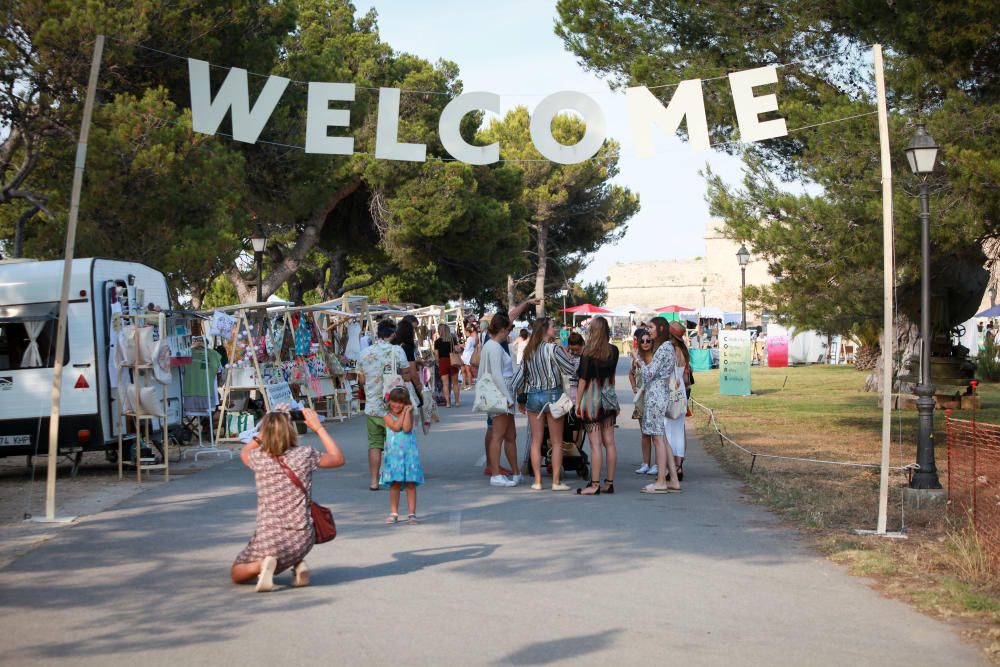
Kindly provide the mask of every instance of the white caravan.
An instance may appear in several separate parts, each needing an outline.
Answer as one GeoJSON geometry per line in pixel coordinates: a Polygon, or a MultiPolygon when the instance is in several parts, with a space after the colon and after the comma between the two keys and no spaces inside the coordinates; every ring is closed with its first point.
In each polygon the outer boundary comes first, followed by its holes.
{"type": "MultiPolygon", "coordinates": [[[[112,391],[112,372],[109,365],[109,332],[112,291],[117,286],[126,288],[129,301],[138,305],[154,304],[167,311],[171,305],[166,279],[162,273],[141,263],[94,258],[73,260],[69,296],[67,334],[60,407],[59,454],[74,457],[74,474],[84,451],[106,451],[110,461],[117,455],[118,418],[117,391],[112,391]]],[[[56,332],[64,261],[0,260],[0,457],[19,455],[31,456],[47,453],[56,332]]],[[[180,423],[181,385],[177,372],[168,388],[168,425],[180,423]]]]}

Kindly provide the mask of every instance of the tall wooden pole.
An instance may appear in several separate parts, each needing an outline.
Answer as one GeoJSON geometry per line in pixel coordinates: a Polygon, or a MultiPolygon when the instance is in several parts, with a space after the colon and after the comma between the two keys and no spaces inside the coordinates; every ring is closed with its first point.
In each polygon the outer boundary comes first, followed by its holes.
{"type": "Polygon", "coordinates": [[[96,35],[79,139],[77,146],[67,230],[57,332],[50,420],[46,494],[46,521],[55,521],[55,493],[59,430],[60,405],[67,321],[68,299],[72,273],[76,232],[88,139],[104,42],[104,35],[96,35]]]}
{"type": "Polygon", "coordinates": [[[894,269],[893,264],[893,220],[891,162],[882,48],[880,44],[874,44],[873,49],[877,97],[878,123],[880,144],[883,208],[883,302],[884,313],[882,357],[883,361],[882,394],[882,430],[879,504],[876,534],[886,535],[890,454],[891,416],[893,389],[893,345],[894,341],[893,302],[894,269]]]}

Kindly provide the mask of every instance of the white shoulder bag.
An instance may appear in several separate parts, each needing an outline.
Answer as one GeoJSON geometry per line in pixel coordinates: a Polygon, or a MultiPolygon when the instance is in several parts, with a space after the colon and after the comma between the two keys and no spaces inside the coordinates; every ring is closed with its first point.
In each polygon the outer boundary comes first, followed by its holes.
{"type": "Polygon", "coordinates": [[[508,400],[505,394],[496,384],[491,375],[486,356],[481,354],[480,360],[482,364],[479,369],[479,377],[476,383],[475,396],[473,407],[474,411],[494,415],[505,414],[508,410],[508,400]]]}

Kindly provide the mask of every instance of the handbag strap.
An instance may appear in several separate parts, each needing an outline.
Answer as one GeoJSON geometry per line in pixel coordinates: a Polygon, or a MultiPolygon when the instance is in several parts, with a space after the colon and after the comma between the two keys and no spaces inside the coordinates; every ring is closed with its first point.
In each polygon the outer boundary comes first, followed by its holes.
{"type": "MultiPolygon", "coordinates": [[[[274,457],[274,459],[283,470],[291,481],[306,497],[307,501],[311,501],[311,496],[299,478],[283,460],[281,457],[274,457]]],[[[260,444],[260,440],[255,436],[255,440],[260,444]]]]}

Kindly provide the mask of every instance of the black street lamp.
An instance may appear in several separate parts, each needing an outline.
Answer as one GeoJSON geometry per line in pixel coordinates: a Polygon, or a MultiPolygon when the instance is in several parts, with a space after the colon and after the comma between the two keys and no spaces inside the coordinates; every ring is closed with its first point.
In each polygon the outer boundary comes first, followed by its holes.
{"type": "Polygon", "coordinates": [[[566,308],[566,300],[568,293],[568,289],[564,288],[559,292],[562,298],[563,314],[562,312],[563,318],[563,326],[565,327],[567,323],[566,308]]]}
{"type": "Polygon", "coordinates": [[[933,434],[933,413],[935,405],[934,394],[935,388],[931,382],[932,331],[930,317],[930,247],[929,230],[930,226],[929,195],[927,180],[934,168],[938,147],[932,138],[926,133],[924,124],[919,124],[906,150],[907,159],[914,174],[920,177],[921,267],[921,369],[920,384],[916,387],[918,419],[917,470],[912,477],[910,487],[916,489],[942,489],[936,470],[933,434]]]}
{"type": "Polygon", "coordinates": [[[746,267],[750,258],[750,253],[742,243],[737,253],[737,257],[741,270],[741,298],[742,304],[741,329],[746,330],[746,305],[745,290],[746,282],[745,277],[746,267]]]}
{"type": "Polygon", "coordinates": [[[255,233],[251,240],[257,272],[257,303],[263,302],[262,287],[262,267],[263,255],[266,245],[266,237],[259,233],[255,233]]]}

